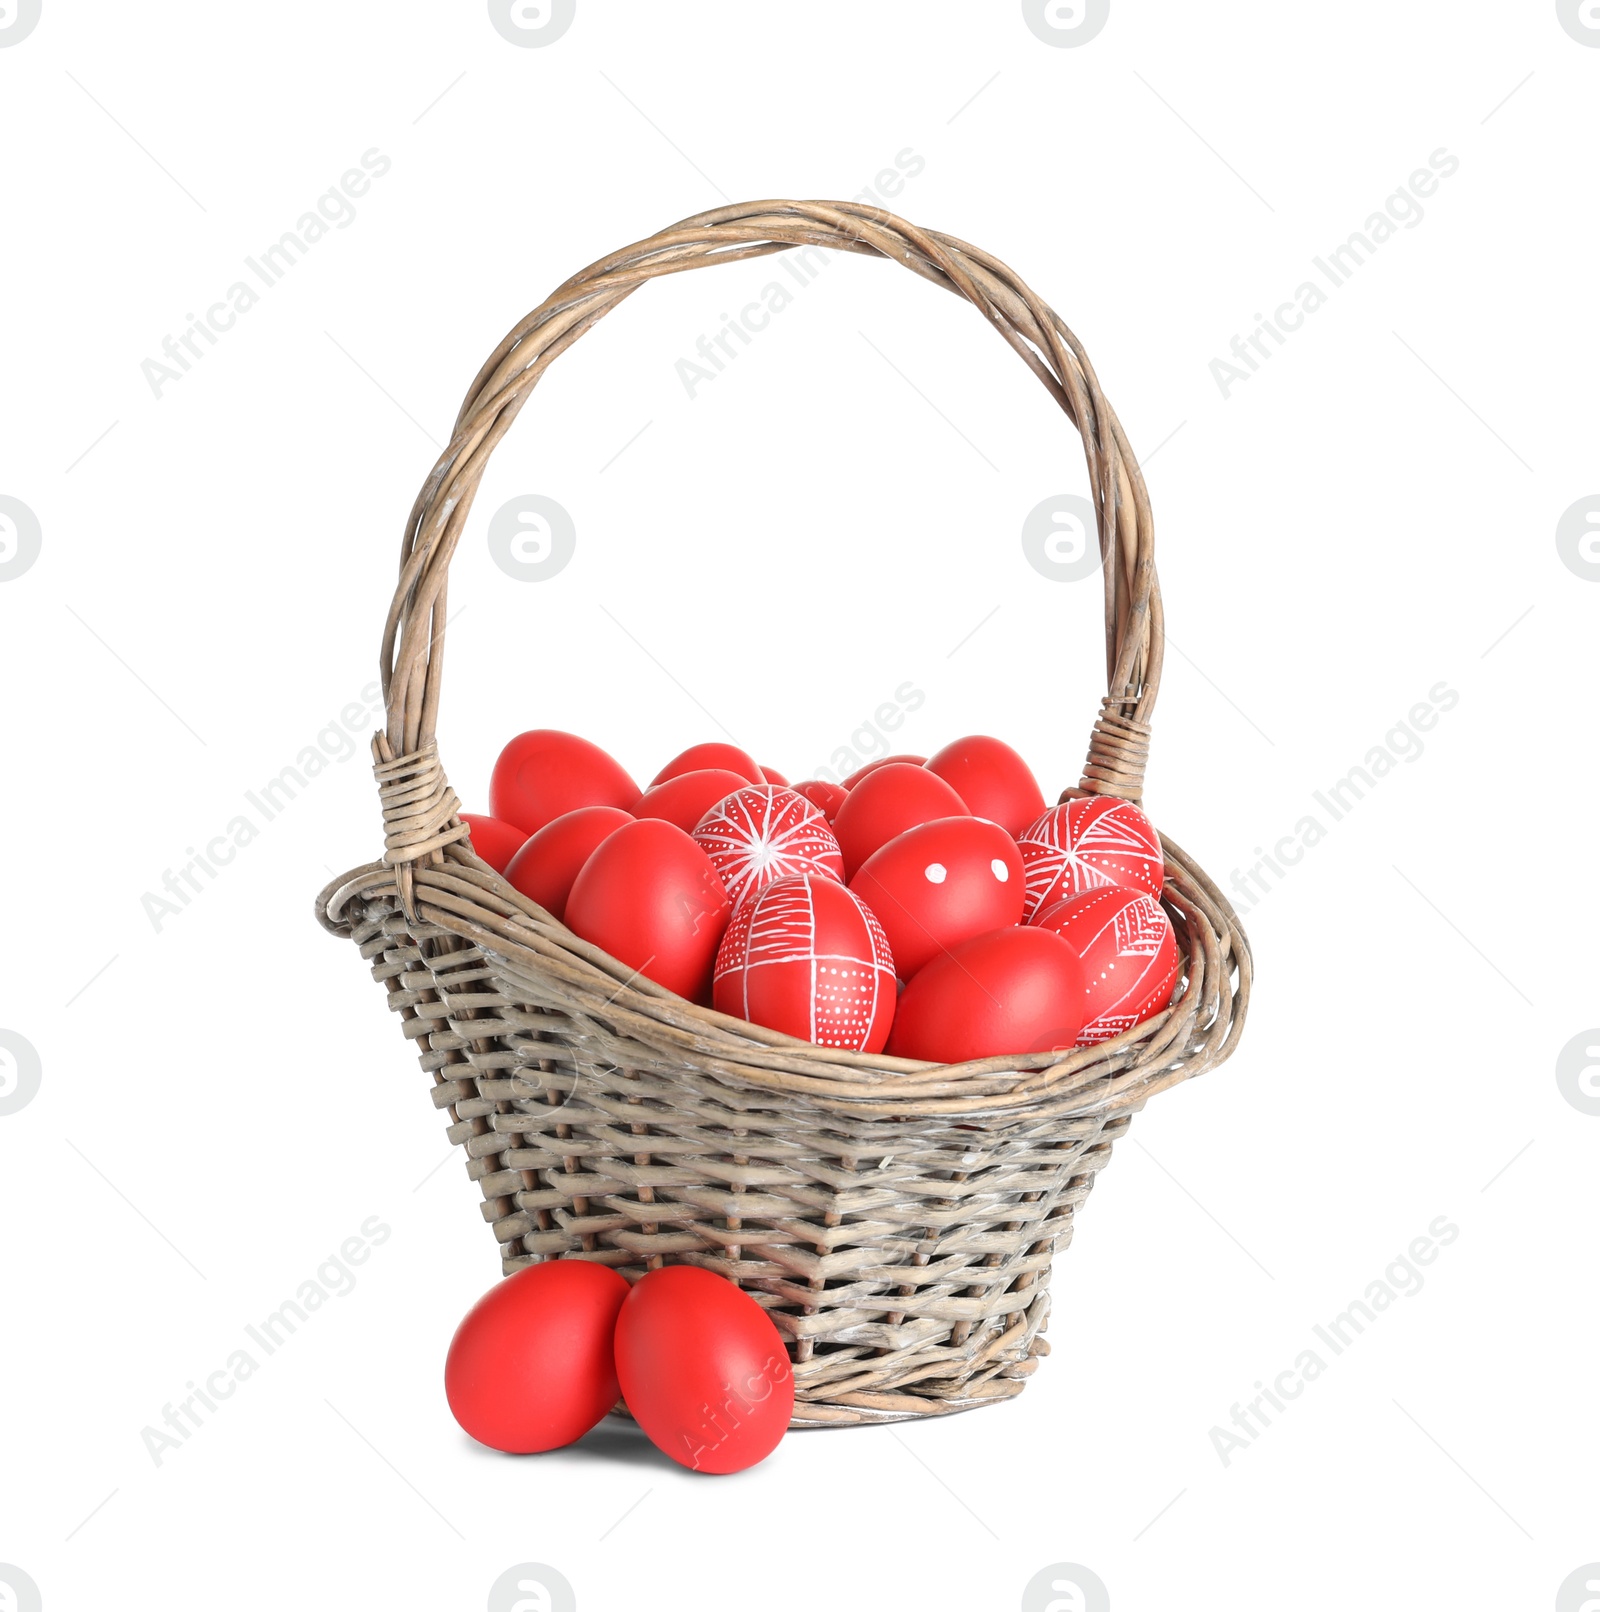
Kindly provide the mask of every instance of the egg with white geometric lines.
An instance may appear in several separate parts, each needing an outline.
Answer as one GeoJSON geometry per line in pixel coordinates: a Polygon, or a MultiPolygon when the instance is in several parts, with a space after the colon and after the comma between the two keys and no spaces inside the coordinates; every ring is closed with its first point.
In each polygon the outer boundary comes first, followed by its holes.
{"type": "Polygon", "coordinates": [[[819,1045],[855,1051],[879,1052],[888,1038],[898,995],[893,960],[881,925],[867,907],[842,884],[821,876],[785,877],[766,885],[736,909],[717,956],[712,1003],[720,1011],[819,1045]]]}
{"type": "Polygon", "coordinates": [[[1172,924],[1155,897],[1140,891],[1110,886],[1054,904],[1037,915],[1032,926],[1060,936],[1084,964],[1085,1019],[1076,1044],[1085,1046],[1108,1040],[1168,1007],[1179,977],[1180,955],[1172,924]]]}

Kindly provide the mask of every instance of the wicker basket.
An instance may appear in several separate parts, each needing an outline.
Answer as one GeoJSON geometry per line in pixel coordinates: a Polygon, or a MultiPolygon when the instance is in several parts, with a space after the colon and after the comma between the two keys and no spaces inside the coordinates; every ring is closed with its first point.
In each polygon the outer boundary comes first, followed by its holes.
{"type": "Polygon", "coordinates": [[[632,1279],[662,1262],[693,1262],[731,1278],[766,1307],[789,1344],[796,1376],[796,1426],[842,1425],[947,1414],[1015,1396],[1044,1353],[1050,1267],[1114,1142],[1149,1097],[1224,1060],[1241,1032],[1251,979],[1249,945],[1226,898],[1170,840],[1164,901],[1188,960],[1181,993],[1167,1012],[1096,1048],[938,1066],[822,1048],[696,1006],[643,979],[567,930],[472,854],[435,746],[448,569],[489,456],[553,359],[652,277],[814,245],[886,258],[971,301],[1030,368],[1082,434],[1103,554],[1108,681],[1079,790],[1139,800],[1164,642],[1149,498],[1125,436],[1074,334],[1002,262],[963,242],[854,203],[762,201],[704,212],[594,264],[567,282],[512,330],[479,373],[409,519],[381,652],[388,727],[373,739],[385,831],[384,858],[336,880],[317,901],[322,923],[356,942],[418,1051],[501,1247],[504,1270],[559,1256],[605,1261],[632,1279]]]}

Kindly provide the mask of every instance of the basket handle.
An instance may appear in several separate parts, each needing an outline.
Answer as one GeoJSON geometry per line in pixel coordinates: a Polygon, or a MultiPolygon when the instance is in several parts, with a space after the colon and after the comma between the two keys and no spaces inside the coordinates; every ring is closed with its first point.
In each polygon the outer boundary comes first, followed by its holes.
{"type": "Polygon", "coordinates": [[[567,281],[509,332],[470,386],[447,445],[418,494],[403,537],[398,585],[386,621],[380,660],[388,726],[373,741],[385,819],[387,861],[399,868],[402,897],[410,908],[410,863],[438,859],[443,847],[467,834],[437,758],[435,731],[443,663],[448,568],[490,456],[551,362],[641,285],[658,276],[815,245],[889,259],[973,303],[1031,369],[1082,436],[1101,553],[1107,650],[1107,692],[1092,730],[1080,791],[1140,800],[1163,649],[1162,613],[1153,555],[1153,519],[1142,474],[1082,346],[1064,322],[1001,261],[955,237],[919,228],[881,209],[848,202],[768,200],[732,205],[694,216],[594,263],[567,281]]]}

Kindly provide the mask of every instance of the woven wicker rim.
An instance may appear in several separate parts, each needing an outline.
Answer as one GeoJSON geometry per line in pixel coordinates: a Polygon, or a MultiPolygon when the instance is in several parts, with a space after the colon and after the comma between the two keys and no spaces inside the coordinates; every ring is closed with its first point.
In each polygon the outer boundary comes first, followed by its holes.
{"type": "Polygon", "coordinates": [[[695,216],[598,261],[570,279],[510,331],[471,384],[446,447],[417,496],[404,533],[398,585],[385,623],[381,662],[388,726],[372,742],[385,826],[385,858],[333,882],[318,899],[318,917],[336,933],[347,934],[350,903],[390,892],[408,915],[478,944],[513,978],[537,980],[544,997],[667,1053],[676,1048],[716,1078],[741,1087],[789,1093],[844,1114],[1002,1121],[1018,1112],[1109,1115],[1139,1109],[1150,1096],[1224,1060],[1241,1033],[1252,979],[1248,942],[1228,901],[1191,859],[1164,835],[1168,880],[1162,897],[1188,958],[1185,985],[1169,1010],[1108,1042],[1065,1055],[1049,1052],[937,1065],[821,1047],[690,1004],[583,941],[475,857],[439,759],[435,734],[443,662],[448,570],[490,455],[553,360],[645,282],[667,274],[814,245],[889,259],[974,304],[1039,379],[1083,439],[1103,565],[1108,690],[1093,726],[1080,786],[1061,792],[1141,800],[1149,730],[1162,665],[1163,619],[1154,563],[1152,514],[1142,474],[1083,348],[1064,322],[1000,260],[954,237],[918,228],[883,210],[852,203],[769,200],[729,206],[695,216]]]}

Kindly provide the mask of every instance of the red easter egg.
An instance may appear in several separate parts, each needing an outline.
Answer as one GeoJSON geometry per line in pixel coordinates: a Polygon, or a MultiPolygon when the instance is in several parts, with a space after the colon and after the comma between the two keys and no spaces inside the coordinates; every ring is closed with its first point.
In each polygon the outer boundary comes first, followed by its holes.
{"type": "Polygon", "coordinates": [[[683,1466],[705,1473],[731,1473],[750,1467],[769,1455],[786,1433],[794,1405],[794,1381],[787,1350],[776,1326],[759,1304],[724,1277],[696,1266],[676,1265],[649,1271],[632,1287],[616,1320],[615,1353],[618,1379],[629,1410],[653,1444],[683,1466]]]}
{"type": "Polygon", "coordinates": [[[619,808],[605,806],[583,807],[557,818],[526,840],[505,870],[508,883],[557,919],[562,919],[570,890],[579,871],[598,845],[618,828],[634,820],[631,814],[619,808]]]}
{"type": "Polygon", "coordinates": [[[944,747],[928,760],[925,766],[951,784],[974,815],[997,823],[1014,837],[1037,819],[1045,810],[1044,796],[1031,770],[1018,752],[996,738],[978,735],[962,738],[944,747]]]}
{"type": "Polygon", "coordinates": [[[763,781],[762,770],[748,752],[730,743],[709,742],[690,747],[665,765],[651,781],[652,787],[685,773],[710,769],[724,769],[738,774],[742,783],[759,783],[763,781]]]}
{"type": "Polygon", "coordinates": [[[1059,935],[1084,963],[1086,1020],[1076,1042],[1080,1047],[1108,1040],[1168,1007],[1177,983],[1181,958],[1170,919],[1154,897],[1141,891],[1109,886],[1056,903],[1033,919],[1035,927],[1059,935]]]}
{"type": "Polygon", "coordinates": [[[706,990],[731,907],[725,888],[706,855],[682,829],[660,819],[644,819],[616,828],[592,853],[573,882],[564,915],[569,928],[636,972],[690,1000],[699,1000],[706,990]]]}
{"type": "Polygon", "coordinates": [[[840,785],[820,780],[806,780],[793,785],[794,790],[809,800],[821,810],[826,820],[831,824],[849,792],[840,785]]]}
{"type": "Polygon", "coordinates": [[[612,1268],[585,1260],[561,1259],[528,1266],[506,1278],[479,1300],[456,1330],[444,1367],[447,1398],[456,1420],[471,1437],[494,1449],[513,1454],[535,1453],[571,1444],[598,1423],[615,1405],[620,1391],[614,1356],[614,1335],[618,1315],[630,1293],[627,1281],[612,1268]]]}
{"type": "Polygon", "coordinates": [[[850,792],[834,818],[833,827],[843,855],[846,880],[851,879],[866,859],[900,832],[938,818],[970,815],[964,802],[949,784],[920,765],[899,762],[884,765],[863,778],[850,792]]]}
{"type": "Polygon", "coordinates": [[[881,921],[890,946],[897,975],[908,980],[939,953],[977,935],[1021,922],[1024,894],[1022,863],[1015,843],[1000,825],[973,817],[950,817],[919,825],[893,838],[864,862],[849,886],[881,921]]]}
{"type": "Polygon", "coordinates": [[[1164,884],[1164,858],[1159,837],[1146,815],[1130,802],[1108,796],[1092,796],[1067,801],[1049,808],[1019,836],[1027,887],[1026,919],[1059,900],[1109,886],[1137,889],[1158,896],[1164,884]]]}
{"type": "Polygon", "coordinates": [[[534,730],[515,737],[502,751],[492,771],[489,794],[491,815],[520,827],[530,835],[561,815],[584,806],[599,805],[628,808],[639,795],[638,786],[606,752],[581,737],[556,730],[534,730]]]}
{"type": "Polygon", "coordinates": [[[474,853],[498,872],[503,873],[528,836],[525,831],[499,819],[478,814],[460,813],[461,821],[468,825],[470,831],[469,844],[474,853]]]}
{"type": "Polygon", "coordinates": [[[846,792],[851,790],[864,778],[884,766],[902,764],[921,766],[925,764],[926,758],[918,755],[898,754],[880,758],[868,763],[847,776],[842,782],[842,786],[846,792]]]}
{"type": "Polygon", "coordinates": [[[888,1049],[890,1055],[950,1064],[997,1055],[1073,1048],[1084,1021],[1084,964],[1061,937],[1035,927],[1002,928],[966,941],[937,956],[910,981],[901,996],[888,1049]]]}
{"type": "Polygon", "coordinates": [[[759,769],[763,779],[766,783],[781,787],[789,787],[789,780],[776,769],[762,765],[759,769]]]}
{"type": "Polygon", "coordinates": [[[686,832],[691,832],[706,813],[729,794],[750,786],[746,777],[727,769],[711,768],[681,773],[646,790],[631,807],[633,815],[640,818],[657,818],[674,823],[686,832]]]}
{"type": "Polygon", "coordinates": [[[765,886],[736,909],[716,959],[713,1004],[720,1011],[820,1045],[872,1052],[882,1050],[893,1018],[897,989],[892,956],[880,922],[847,888],[827,877],[785,877],[765,886]]]}
{"type": "Polygon", "coordinates": [[[782,877],[814,875],[842,882],[842,860],[837,842],[818,807],[788,788],[762,785],[747,787],[722,799],[707,812],[693,831],[692,838],[706,852],[721,877],[735,907],[755,891],[782,877]]]}

